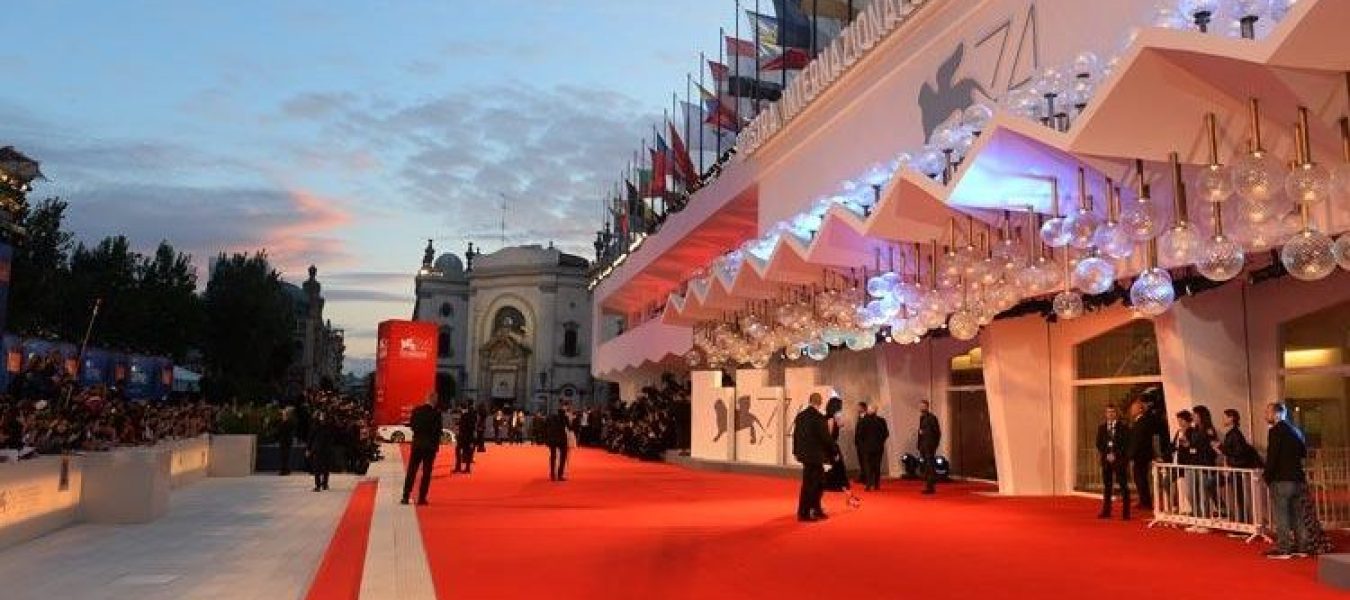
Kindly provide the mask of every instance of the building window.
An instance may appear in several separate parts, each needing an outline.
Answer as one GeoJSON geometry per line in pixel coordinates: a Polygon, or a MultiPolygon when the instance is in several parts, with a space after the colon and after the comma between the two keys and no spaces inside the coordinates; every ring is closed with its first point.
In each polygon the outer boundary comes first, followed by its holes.
{"type": "Polygon", "coordinates": [[[1286,322],[1280,326],[1282,397],[1287,404],[1293,421],[1303,431],[1310,449],[1350,448],[1350,301],[1286,322]]]}
{"type": "Polygon", "coordinates": [[[1139,318],[1080,344],[1075,349],[1075,394],[1076,462],[1074,488],[1079,491],[1096,492],[1102,489],[1100,462],[1095,445],[1097,428],[1104,418],[1105,407],[1109,404],[1116,406],[1122,418],[1127,418],[1129,405],[1136,397],[1148,398],[1154,402],[1154,410],[1166,415],[1162,394],[1162,382],[1157,342],[1153,322],[1139,318]]]}
{"type": "Polygon", "coordinates": [[[522,313],[515,307],[507,306],[498,310],[493,319],[493,326],[492,330],[494,334],[505,331],[505,332],[515,334],[523,334],[525,326],[525,319],[522,313]]]}
{"type": "Polygon", "coordinates": [[[454,312],[453,305],[449,302],[444,302],[440,305],[439,312],[440,316],[444,318],[449,318],[453,316],[454,312]]]}
{"type": "Polygon", "coordinates": [[[452,342],[453,338],[452,334],[453,330],[449,327],[442,327],[439,332],[438,337],[438,357],[443,359],[450,358],[454,355],[452,342]]]}
{"type": "Polygon", "coordinates": [[[571,358],[579,355],[578,326],[575,322],[564,323],[563,347],[561,352],[562,356],[571,358]]]}

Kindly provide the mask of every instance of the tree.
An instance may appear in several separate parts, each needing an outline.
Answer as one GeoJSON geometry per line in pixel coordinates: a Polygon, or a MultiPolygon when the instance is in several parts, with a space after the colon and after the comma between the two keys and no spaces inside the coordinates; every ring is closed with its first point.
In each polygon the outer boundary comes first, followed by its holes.
{"type": "Polygon", "coordinates": [[[196,295],[197,277],[189,255],[179,253],[166,241],[161,241],[152,257],[145,257],[137,266],[137,314],[134,319],[139,325],[137,346],[155,354],[164,355],[181,361],[189,349],[198,342],[204,319],[200,298],[196,295]]]}
{"type": "Polygon", "coordinates": [[[143,350],[139,343],[147,336],[140,318],[142,297],[137,288],[137,268],[143,258],[131,249],[128,240],[123,236],[107,237],[94,247],[87,247],[82,243],[78,244],[70,260],[69,282],[63,298],[64,314],[58,330],[63,339],[77,341],[82,340],[95,299],[102,299],[102,307],[90,339],[93,344],[118,348],[143,350]]]}
{"type": "Polygon", "coordinates": [[[268,263],[265,253],[259,252],[252,255],[236,254],[219,256],[204,293],[205,329],[202,347],[206,364],[207,392],[219,401],[236,397],[244,400],[257,400],[281,392],[287,371],[295,357],[293,335],[296,325],[292,301],[277,272],[268,263]]]}
{"type": "Polygon", "coordinates": [[[73,234],[62,229],[67,203],[59,198],[52,197],[42,200],[29,211],[22,224],[27,233],[26,239],[16,246],[12,262],[9,313],[9,329],[21,334],[50,337],[60,331],[63,318],[61,307],[69,274],[68,263],[73,246],[73,234]]]}

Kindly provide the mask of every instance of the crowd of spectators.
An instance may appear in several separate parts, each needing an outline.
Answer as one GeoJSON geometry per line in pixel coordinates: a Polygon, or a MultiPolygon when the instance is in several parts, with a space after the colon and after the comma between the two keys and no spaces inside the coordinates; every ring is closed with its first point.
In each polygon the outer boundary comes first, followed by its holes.
{"type": "Polygon", "coordinates": [[[167,440],[191,438],[210,433],[257,433],[263,441],[273,441],[284,432],[302,446],[310,439],[316,414],[326,414],[325,427],[345,459],[343,467],[364,466],[378,456],[369,412],[358,403],[331,392],[311,391],[289,403],[212,405],[195,396],[174,396],[150,401],[127,399],[122,386],[98,384],[79,388],[58,356],[38,356],[31,357],[0,396],[0,462],[15,461],[45,454],[104,451],[120,447],[152,445],[167,440]],[[281,426],[283,409],[291,413],[291,422],[281,426]]]}
{"type": "Polygon", "coordinates": [[[608,407],[603,415],[602,444],[609,451],[646,460],[658,460],[670,449],[687,449],[689,445],[690,408],[688,383],[678,381],[668,373],[663,375],[660,386],[648,386],[643,388],[638,396],[631,402],[615,402],[608,407]]]}

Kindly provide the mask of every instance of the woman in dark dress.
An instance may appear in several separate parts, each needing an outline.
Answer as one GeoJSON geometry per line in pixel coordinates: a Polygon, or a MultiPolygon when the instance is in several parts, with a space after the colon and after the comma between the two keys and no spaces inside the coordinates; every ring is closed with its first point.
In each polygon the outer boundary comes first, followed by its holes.
{"type": "Polygon", "coordinates": [[[331,424],[326,414],[322,412],[317,412],[307,442],[307,454],[315,483],[313,491],[317,492],[329,489],[329,477],[332,459],[334,438],[334,432],[331,424]]]}
{"type": "Polygon", "coordinates": [[[845,492],[849,506],[855,508],[860,507],[861,499],[852,492],[841,450],[838,443],[843,416],[843,404],[842,399],[832,396],[827,403],[825,413],[829,430],[833,441],[831,450],[832,454],[831,466],[826,474],[825,489],[829,491],[841,491],[845,492]]]}

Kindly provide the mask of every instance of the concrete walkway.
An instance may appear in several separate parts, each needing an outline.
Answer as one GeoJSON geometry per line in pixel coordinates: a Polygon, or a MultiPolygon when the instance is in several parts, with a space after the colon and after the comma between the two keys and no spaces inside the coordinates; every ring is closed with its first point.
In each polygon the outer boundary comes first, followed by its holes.
{"type": "Polygon", "coordinates": [[[330,492],[312,493],[312,479],[302,472],[288,477],[265,475],[228,479],[205,479],[172,493],[170,514],[150,524],[116,526],[79,524],[0,551],[0,597],[10,600],[91,599],[195,599],[199,598],[272,599],[304,598],[356,479],[349,475],[333,475],[330,492]]]}
{"type": "MultiPolygon", "coordinates": [[[[400,504],[404,472],[404,465],[398,444],[385,444],[382,449],[385,460],[372,464],[368,476],[380,479],[374,511],[361,588],[361,599],[376,600],[396,598],[400,600],[435,600],[435,593],[414,506],[400,504]]],[[[453,457],[452,452],[442,449],[437,462],[453,457]]]]}

